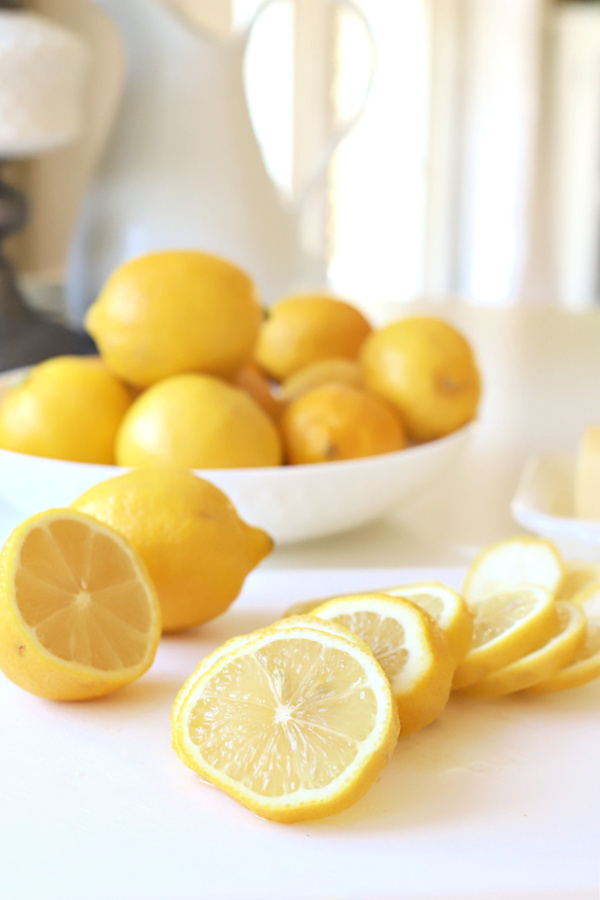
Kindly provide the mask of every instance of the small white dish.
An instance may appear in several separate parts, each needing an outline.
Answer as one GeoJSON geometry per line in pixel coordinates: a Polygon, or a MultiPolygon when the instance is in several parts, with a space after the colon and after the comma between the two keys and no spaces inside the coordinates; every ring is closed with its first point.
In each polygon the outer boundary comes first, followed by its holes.
{"type": "MultiPolygon", "coordinates": [[[[427,491],[463,452],[475,425],[471,424],[444,438],[400,451],[356,460],[309,465],[238,469],[197,470],[196,474],[202,476],[225,492],[245,520],[266,530],[277,544],[287,544],[334,534],[358,527],[391,512],[416,494],[427,491]]],[[[41,510],[68,505],[92,485],[127,471],[115,466],[71,462],[33,456],[0,449],[0,512],[4,521],[17,522],[41,510]]],[[[0,374],[0,395],[24,375],[21,370],[0,374]]]]}
{"type": "Polygon", "coordinates": [[[575,455],[556,453],[531,457],[527,461],[511,504],[511,511],[516,521],[526,529],[553,541],[566,559],[600,560],[600,521],[589,521],[576,518],[574,514],[574,481],[575,455]]]}

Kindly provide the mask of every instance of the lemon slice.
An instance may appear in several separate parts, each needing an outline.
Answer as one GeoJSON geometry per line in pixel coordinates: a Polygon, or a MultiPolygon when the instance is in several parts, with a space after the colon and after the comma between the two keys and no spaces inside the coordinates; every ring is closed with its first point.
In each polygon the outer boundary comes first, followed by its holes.
{"type": "Polygon", "coordinates": [[[431,581],[398,586],[384,589],[384,593],[405,598],[416,604],[430,614],[437,622],[446,635],[450,649],[456,665],[465,656],[470,647],[473,631],[473,616],[461,595],[453,589],[435,581],[431,581]]]}
{"type": "MultiPolygon", "coordinates": [[[[265,628],[258,629],[249,633],[234,636],[226,641],[202,659],[177,694],[172,709],[171,719],[173,727],[185,698],[193,686],[198,677],[206,671],[223,656],[232,651],[243,646],[270,629],[285,629],[300,626],[344,637],[355,642],[361,643],[364,650],[370,650],[360,639],[344,626],[308,615],[299,615],[278,620],[265,628]]],[[[178,732],[172,727],[173,741],[178,732]]],[[[185,743],[185,733],[183,739],[185,743]]]]}
{"type": "Polygon", "coordinates": [[[595,563],[590,561],[576,560],[570,560],[565,563],[565,571],[556,596],[556,600],[571,600],[583,589],[597,582],[600,584],[600,563],[595,563]]]}
{"type": "Polygon", "coordinates": [[[316,608],[313,614],[345,626],[360,637],[371,649],[390,681],[398,706],[403,735],[416,731],[433,721],[440,713],[448,700],[454,668],[454,663],[445,635],[432,616],[408,600],[379,593],[371,593],[335,598],[316,608]]]}
{"type": "Polygon", "coordinates": [[[493,544],[481,551],[471,564],[465,578],[462,594],[468,605],[472,607],[483,597],[496,592],[505,586],[527,584],[540,585],[552,593],[556,592],[563,578],[564,572],[564,563],[556,547],[549,541],[537,537],[519,535],[493,544]]]}
{"type": "Polygon", "coordinates": [[[585,614],[587,621],[587,627],[584,641],[568,664],[550,677],[531,686],[529,690],[535,693],[546,693],[564,690],[581,686],[595,679],[600,677],[600,585],[594,583],[573,598],[573,603],[581,608],[585,614]]]}
{"type": "Polygon", "coordinates": [[[185,764],[260,816],[282,822],[294,822],[334,814],[354,804],[378,778],[396,745],[399,729],[398,715],[390,685],[372,654],[351,640],[313,628],[297,626],[286,629],[264,629],[246,643],[223,654],[198,676],[194,677],[173,721],[174,745],[185,764]]]}
{"type": "Polygon", "coordinates": [[[66,700],[85,699],[108,693],[142,675],[153,661],[161,633],[160,611],[155,590],[142,561],[127,541],[113,530],[80,513],[59,509],[38,514],[26,520],[13,531],[0,554],[0,668],[14,682],[32,693],[51,699],[66,700]]]}
{"type": "Polygon", "coordinates": [[[480,599],[474,609],[474,628],[471,648],[456,670],[453,683],[454,688],[462,688],[479,681],[491,673],[509,665],[530,652],[539,648],[551,638],[557,626],[557,614],[552,592],[538,585],[509,585],[494,593],[480,599]]]}
{"type": "Polygon", "coordinates": [[[464,688],[462,692],[470,696],[481,697],[501,696],[525,689],[549,677],[569,663],[585,638],[587,621],[583,610],[576,605],[567,601],[561,601],[556,603],[558,620],[555,634],[541,648],[522,657],[513,663],[494,672],[468,687],[464,688]]]}

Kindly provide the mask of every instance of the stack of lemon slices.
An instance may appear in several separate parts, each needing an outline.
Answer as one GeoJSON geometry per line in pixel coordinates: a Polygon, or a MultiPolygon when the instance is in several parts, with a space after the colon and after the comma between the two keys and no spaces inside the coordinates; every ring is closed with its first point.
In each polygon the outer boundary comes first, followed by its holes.
{"type": "Polygon", "coordinates": [[[234,637],[203,659],[180,690],[172,711],[173,748],[190,768],[260,815],[283,823],[321,817],[343,810],[359,799],[381,774],[398,739],[425,727],[440,715],[454,689],[471,696],[490,697],[521,691],[544,693],[579,686],[600,675],[600,565],[564,562],[555,547],[546,540],[519,536],[487,547],[470,566],[461,593],[436,581],[392,586],[384,590],[311,601],[293,606],[283,618],[253,633],[234,637]]]}

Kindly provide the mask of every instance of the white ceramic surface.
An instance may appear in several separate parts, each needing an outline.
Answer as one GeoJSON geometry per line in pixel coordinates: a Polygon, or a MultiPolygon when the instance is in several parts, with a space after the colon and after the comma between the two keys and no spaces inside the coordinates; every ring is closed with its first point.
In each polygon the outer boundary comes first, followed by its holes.
{"type": "Polygon", "coordinates": [[[593,522],[575,518],[573,512],[573,484],[575,460],[574,455],[556,453],[531,457],[526,464],[511,505],[512,514],[518,523],[529,530],[553,541],[567,559],[581,559],[600,560],[600,522],[593,522]]]}
{"type": "MultiPolygon", "coordinates": [[[[205,477],[225,492],[246,520],[265,529],[279,545],[346,531],[373,520],[395,509],[408,498],[431,489],[435,481],[461,454],[473,430],[472,424],[441,440],[402,451],[358,460],[313,465],[246,469],[199,470],[197,474],[205,477]]],[[[67,505],[90,486],[127,470],[118,467],[61,461],[0,450],[0,507],[15,524],[25,517],[43,509],[67,505]]],[[[0,375],[0,394],[22,377],[22,370],[0,375]]]]}
{"type": "Polygon", "coordinates": [[[162,639],[154,665],[139,681],[110,696],[90,703],[54,703],[29,695],[0,675],[0,712],[5,725],[0,743],[0,895],[3,900],[597,900],[600,883],[598,801],[600,780],[598,763],[600,680],[580,689],[547,696],[516,696],[487,701],[453,695],[442,715],[429,727],[400,739],[388,766],[366,796],[347,811],[326,819],[283,826],[260,819],[188,770],[171,749],[170,712],[178,688],[205,654],[232,636],[268,624],[290,604],[307,598],[433,578],[458,588],[465,569],[300,568],[271,573],[261,567],[249,576],[242,594],[227,613],[202,628],[162,639]]]}

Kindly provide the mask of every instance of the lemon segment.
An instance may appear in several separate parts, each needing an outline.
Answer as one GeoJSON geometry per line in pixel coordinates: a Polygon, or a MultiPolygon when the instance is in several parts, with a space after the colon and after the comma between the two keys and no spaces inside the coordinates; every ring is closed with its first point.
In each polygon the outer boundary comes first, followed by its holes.
{"type": "Polygon", "coordinates": [[[587,620],[583,610],[574,604],[567,601],[561,601],[556,603],[558,620],[555,634],[539,649],[523,656],[513,663],[494,672],[462,690],[467,695],[477,697],[488,697],[501,696],[520,691],[548,678],[571,661],[585,639],[587,620]]]}
{"type": "Polygon", "coordinates": [[[280,822],[294,822],[330,815],[347,808],[363,796],[385,767],[397,741],[399,726],[397,710],[387,679],[372,654],[348,639],[311,628],[299,626],[287,629],[266,629],[243,645],[232,648],[198,676],[194,676],[173,720],[173,747],[189,767],[259,815],[280,822]]]}
{"type": "Polygon", "coordinates": [[[565,563],[565,569],[563,577],[558,589],[556,597],[557,600],[572,600],[578,593],[596,582],[600,585],[600,563],[580,560],[567,560],[565,563]]]}
{"type": "Polygon", "coordinates": [[[335,598],[314,609],[313,615],[342,624],[356,634],[368,645],[389,679],[398,707],[403,735],[414,732],[432,722],[441,712],[446,704],[450,692],[454,663],[446,637],[434,618],[407,599],[374,593],[335,598]]]}
{"type": "Polygon", "coordinates": [[[557,627],[557,614],[552,592],[538,585],[509,585],[478,600],[477,605],[472,608],[474,615],[474,627],[471,648],[456,670],[453,682],[454,689],[467,687],[499,669],[509,665],[530,652],[538,649],[552,637],[557,627]]]}
{"type": "Polygon", "coordinates": [[[128,542],[117,533],[85,515],[68,510],[51,510],[31,517],[14,530],[0,553],[0,669],[14,682],[30,692],[49,699],[66,700],[86,699],[108,693],[136,679],[148,669],[154,658],[161,632],[160,610],[155,590],[142,560],[128,542]]]}
{"type": "Polygon", "coordinates": [[[585,685],[600,676],[600,584],[592,584],[573,598],[573,604],[578,606],[584,612],[587,622],[587,626],[584,641],[574,655],[569,664],[548,678],[540,681],[528,689],[533,693],[546,693],[565,690],[585,685]]]}
{"type": "Polygon", "coordinates": [[[446,636],[455,664],[459,663],[464,657],[470,648],[473,631],[473,616],[462,596],[457,592],[439,582],[431,581],[397,586],[385,589],[384,593],[394,596],[404,597],[424,610],[434,618],[446,636]]]}
{"type": "Polygon", "coordinates": [[[474,607],[480,599],[494,593],[507,586],[525,584],[540,585],[555,595],[564,577],[565,566],[559,551],[550,541],[540,538],[519,535],[495,543],[487,547],[478,554],[469,567],[463,585],[462,594],[469,606],[474,607]]]}

